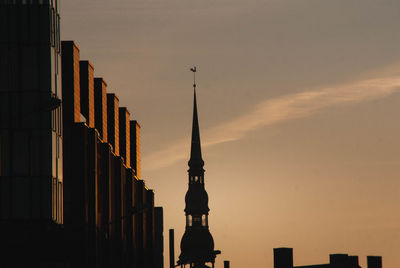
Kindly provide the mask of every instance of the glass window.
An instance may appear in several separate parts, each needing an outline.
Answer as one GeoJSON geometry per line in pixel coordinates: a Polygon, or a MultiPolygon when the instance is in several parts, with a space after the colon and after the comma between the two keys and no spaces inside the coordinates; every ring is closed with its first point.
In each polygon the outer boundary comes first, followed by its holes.
{"type": "Polygon", "coordinates": [[[56,215],[57,219],[56,217],[58,223],[60,223],[61,213],[60,215],[61,211],[60,207],[61,203],[61,196],[60,192],[61,188],[60,186],[61,186],[59,182],[58,181],[56,182],[57,186],[56,190],[57,192],[56,211],[57,214],[56,215]]]}
{"type": "Polygon", "coordinates": [[[62,111],[61,110],[61,106],[60,106],[56,109],[58,110],[57,125],[57,132],[60,137],[62,135],[61,130],[61,115],[62,111]]]}
{"type": "Polygon", "coordinates": [[[57,77],[55,69],[55,58],[54,60],[55,55],[55,51],[54,49],[50,49],[50,51],[51,57],[50,55],[51,63],[51,91],[53,94],[53,96],[57,94],[56,87],[56,81],[58,81],[54,78],[57,77]]]}
{"type": "Polygon", "coordinates": [[[41,165],[43,164],[41,151],[42,149],[40,141],[40,133],[37,132],[39,131],[35,131],[32,136],[30,144],[31,144],[30,160],[31,162],[30,167],[31,165],[31,174],[37,177],[40,173],[41,165]]]}
{"type": "Polygon", "coordinates": [[[52,176],[55,177],[57,176],[57,136],[55,132],[52,132],[52,176]]]}
{"type": "Polygon", "coordinates": [[[56,221],[57,205],[57,189],[56,191],[57,185],[56,178],[52,178],[52,217],[54,221],[56,221]]]}
{"type": "Polygon", "coordinates": [[[3,165],[2,160],[2,153],[3,155],[2,146],[2,137],[0,134],[0,176],[2,176],[2,163],[3,165]]]}
{"type": "Polygon", "coordinates": [[[59,153],[57,161],[57,168],[58,172],[57,177],[60,182],[64,181],[63,180],[63,151],[62,140],[59,136],[58,139],[58,153],[59,153]]]}
{"type": "Polygon", "coordinates": [[[51,44],[54,48],[55,44],[55,25],[56,27],[55,22],[55,15],[54,8],[51,8],[51,44]]]}
{"type": "Polygon", "coordinates": [[[207,215],[202,215],[202,226],[207,226],[208,224],[208,219],[207,215]]]}
{"type": "Polygon", "coordinates": [[[1,138],[1,152],[2,156],[1,163],[1,175],[4,176],[8,176],[12,170],[10,170],[11,166],[10,167],[11,157],[6,157],[9,155],[10,147],[13,145],[11,144],[10,143],[10,135],[7,134],[9,133],[1,133],[3,134],[1,138]]]}
{"type": "Polygon", "coordinates": [[[51,116],[52,122],[51,120],[51,125],[53,132],[55,129],[55,112],[53,109],[51,112],[51,116]]]}
{"type": "Polygon", "coordinates": [[[31,214],[32,212],[32,217],[37,219],[38,218],[40,217],[40,212],[41,208],[40,204],[41,188],[41,183],[40,178],[39,178],[35,177],[37,178],[32,178],[31,183],[32,190],[31,191],[31,205],[32,209],[31,214]]]}
{"type": "Polygon", "coordinates": [[[58,135],[59,133],[59,127],[60,115],[60,111],[59,106],[57,109],[56,107],[56,111],[55,126],[55,130],[58,135]]]}
{"type": "Polygon", "coordinates": [[[26,219],[30,217],[30,179],[29,179],[25,177],[15,177],[17,176],[13,177],[13,183],[14,187],[12,187],[12,215],[13,217],[26,219]]]}
{"type": "Polygon", "coordinates": [[[191,215],[187,215],[186,219],[187,217],[187,224],[186,222],[187,226],[192,226],[192,216],[191,215]]]}
{"type": "Polygon", "coordinates": [[[18,131],[19,132],[14,132],[13,139],[13,146],[12,150],[13,156],[12,161],[13,159],[13,170],[14,174],[23,175],[28,175],[29,173],[30,154],[30,150],[28,134],[24,132],[18,131]]]}
{"type": "Polygon", "coordinates": [[[61,214],[60,219],[60,223],[63,223],[63,199],[64,201],[63,192],[63,184],[62,182],[58,183],[60,184],[60,216],[61,214]]]}
{"type": "MultiPolygon", "coordinates": [[[[57,13],[57,19],[56,23],[57,23],[56,33],[57,53],[60,53],[61,49],[59,48],[61,48],[60,43],[60,17],[57,13]]],[[[58,74],[58,69],[57,72],[58,74]]],[[[58,61],[58,58],[57,59],[58,61]]]]}

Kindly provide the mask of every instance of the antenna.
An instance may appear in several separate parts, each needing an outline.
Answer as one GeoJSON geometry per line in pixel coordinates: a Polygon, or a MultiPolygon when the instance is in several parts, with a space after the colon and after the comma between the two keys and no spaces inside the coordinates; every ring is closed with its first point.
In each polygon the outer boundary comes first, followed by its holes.
{"type": "Polygon", "coordinates": [[[196,88],[196,81],[195,76],[197,69],[196,71],[196,66],[192,67],[194,68],[190,68],[190,71],[194,72],[193,73],[193,79],[194,83],[193,86],[195,90],[196,88]]]}

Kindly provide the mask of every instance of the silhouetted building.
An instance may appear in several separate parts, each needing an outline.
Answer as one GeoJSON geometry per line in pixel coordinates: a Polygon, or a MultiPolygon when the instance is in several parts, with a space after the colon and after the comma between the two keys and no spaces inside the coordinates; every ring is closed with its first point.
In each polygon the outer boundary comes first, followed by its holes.
{"type": "Polygon", "coordinates": [[[291,248],[275,248],[274,251],[274,268],[293,268],[293,249],[291,248]]]}
{"type": "Polygon", "coordinates": [[[155,263],[155,267],[159,268],[163,268],[164,266],[164,246],[163,225],[163,208],[161,207],[156,207],[154,211],[154,215],[155,219],[154,221],[155,227],[154,226],[155,234],[154,257],[155,263]]]}
{"type": "Polygon", "coordinates": [[[181,241],[181,253],[177,264],[183,267],[188,263],[192,267],[200,268],[207,267],[204,263],[210,263],[214,266],[216,255],[221,252],[214,249],[214,243],[213,238],[209,230],[208,221],[208,215],[209,211],[208,202],[208,195],[204,186],[204,163],[201,152],[200,136],[197,111],[196,96],[196,84],[194,84],[194,97],[193,118],[190,161],[188,162],[189,168],[188,172],[189,182],[189,187],[185,197],[186,229],[181,241]]]}
{"type": "Polygon", "coordinates": [[[130,147],[131,167],[135,170],[138,177],[140,178],[141,176],[141,160],[140,155],[141,151],[140,142],[140,124],[135,120],[131,121],[130,122],[130,147]]]}
{"type": "Polygon", "coordinates": [[[131,120],[128,108],[118,107],[118,97],[114,94],[107,94],[107,85],[103,79],[94,77],[94,66],[88,61],[80,61],[80,48],[72,41],[60,42],[59,0],[0,0],[0,249],[0,267],[15,268],[24,267],[74,267],[118,268],[133,267],[142,268],[163,267],[163,221],[162,208],[154,207],[154,192],[147,188],[140,176],[140,140],[139,123],[131,120]]]}
{"type": "Polygon", "coordinates": [[[34,262],[44,265],[59,262],[62,246],[63,203],[62,124],[61,101],[62,97],[60,73],[61,68],[59,1],[38,1],[33,5],[20,1],[12,1],[0,0],[0,245],[1,251],[0,266],[5,267],[14,264],[22,266],[34,262]],[[38,241],[45,245],[38,248],[38,241]]]}
{"type": "Polygon", "coordinates": [[[64,119],[64,134],[65,206],[65,231],[68,237],[68,262],[73,267],[162,267],[163,260],[162,235],[163,224],[162,208],[154,208],[154,193],[145,186],[134,167],[140,169],[140,150],[136,149],[131,158],[132,148],[140,148],[140,133],[137,129],[138,123],[130,120],[130,114],[126,107],[118,107],[118,96],[106,92],[106,84],[102,78],[95,78],[93,74],[94,67],[87,61],[79,61],[79,47],[72,41],[63,41],[62,45],[64,102],[63,107],[65,113],[80,115],[64,119]],[[94,128],[90,127],[91,118],[94,119],[94,128]],[[86,81],[78,81],[81,77],[86,81]],[[87,83],[86,79],[94,79],[87,83]],[[86,115],[80,114],[85,110],[86,115]]]}
{"type": "Polygon", "coordinates": [[[382,268],[382,257],[380,256],[367,256],[367,262],[368,268],[382,268]]]}
{"type": "Polygon", "coordinates": [[[94,109],[94,69],[92,64],[88,61],[80,61],[80,101],[80,112],[85,118],[87,125],[91,128],[95,128],[94,109]]]}
{"type": "MultiPolygon", "coordinates": [[[[331,254],[330,257],[329,263],[325,264],[321,264],[300,266],[293,266],[293,248],[274,248],[274,268],[361,268],[359,265],[358,256],[350,256],[347,254],[331,254]]],[[[368,265],[367,268],[382,268],[381,256],[368,256],[367,261],[368,265]]]]}

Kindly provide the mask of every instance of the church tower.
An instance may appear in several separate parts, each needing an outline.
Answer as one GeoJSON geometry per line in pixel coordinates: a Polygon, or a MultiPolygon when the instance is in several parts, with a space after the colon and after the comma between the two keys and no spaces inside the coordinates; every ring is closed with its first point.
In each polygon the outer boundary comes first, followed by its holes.
{"type": "MultiPolygon", "coordinates": [[[[181,241],[181,253],[177,264],[184,268],[187,263],[190,268],[207,268],[206,263],[211,263],[213,268],[216,256],[220,251],[214,249],[214,243],[213,238],[209,230],[208,221],[208,215],[209,211],[208,202],[208,195],[205,189],[204,180],[204,162],[202,158],[199,127],[197,111],[196,94],[196,83],[194,79],[194,96],[193,119],[192,131],[191,150],[190,158],[188,163],[189,167],[188,174],[188,189],[185,198],[186,229],[181,241]]],[[[195,76],[196,67],[191,69],[195,76]]]]}

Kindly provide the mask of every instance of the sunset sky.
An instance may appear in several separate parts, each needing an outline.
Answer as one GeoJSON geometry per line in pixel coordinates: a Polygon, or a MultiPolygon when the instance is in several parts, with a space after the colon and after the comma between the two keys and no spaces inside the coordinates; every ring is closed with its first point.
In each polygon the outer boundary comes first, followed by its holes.
{"type": "Polygon", "coordinates": [[[165,264],[168,268],[168,229],[175,228],[176,259],[180,255],[179,243],[185,227],[184,198],[187,188],[187,162],[189,157],[193,98],[191,66],[197,65],[197,96],[203,153],[206,189],[209,195],[209,222],[216,248],[223,252],[217,257],[216,268],[223,267],[223,260],[230,260],[232,268],[273,267],[273,247],[294,247],[294,265],[328,263],[331,253],[346,253],[359,256],[360,266],[366,268],[366,255],[383,255],[383,268],[400,268],[400,1],[396,0],[153,0],[69,0],[61,2],[62,40],[75,40],[80,47],[81,59],[94,63],[95,76],[106,78],[109,92],[118,94],[121,106],[128,107],[132,118],[138,120],[142,127],[142,175],[148,187],[155,190],[156,205],[164,207],[165,264]]]}

